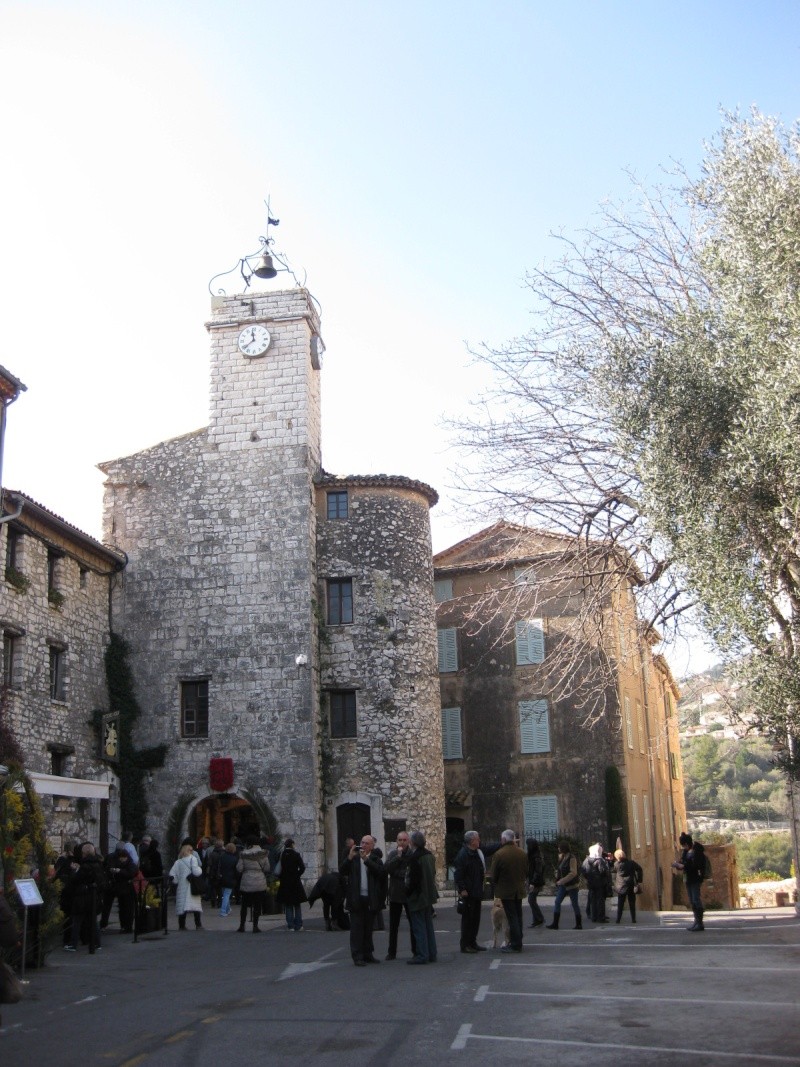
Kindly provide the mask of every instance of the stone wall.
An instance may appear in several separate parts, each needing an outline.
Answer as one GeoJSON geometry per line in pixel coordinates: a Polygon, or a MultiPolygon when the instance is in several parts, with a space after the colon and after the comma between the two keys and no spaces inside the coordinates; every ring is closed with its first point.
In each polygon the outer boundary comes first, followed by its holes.
{"type": "MultiPolygon", "coordinates": [[[[108,619],[109,584],[114,563],[84,550],[79,539],[41,529],[42,523],[32,518],[29,524],[25,508],[13,528],[8,522],[1,526],[0,558],[5,559],[10,529],[18,531],[16,572],[24,579],[15,586],[6,576],[0,583],[0,624],[13,639],[14,657],[11,687],[6,691],[10,726],[24,754],[26,770],[50,775],[54,770],[52,745],[74,750],[61,756],[60,776],[116,782],[110,767],[99,758],[98,737],[91,724],[94,710],[109,710],[103,659],[109,636],[108,619]],[[50,699],[50,647],[62,652],[65,683],[64,699],[50,699]],[[48,596],[48,550],[58,551],[54,586],[58,596],[51,601],[48,596]]],[[[100,802],[43,795],[42,802],[51,843],[59,849],[65,837],[74,836],[100,843],[100,802]]],[[[110,832],[118,831],[116,799],[111,807],[110,832]]],[[[36,507],[37,517],[44,510],[36,507]]]]}
{"type": "Polygon", "coordinates": [[[371,831],[385,848],[382,820],[405,820],[407,829],[423,829],[443,873],[444,855],[444,797],[434,604],[433,600],[429,508],[435,493],[404,478],[366,478],[325,480],[318,490],[318,559],[319,597],[322,617],[320,635],[321,734],[324,753],[324,791],[328,813],[327,846],[329,864],[336,860],[336,807],[346,795],[368,795],[375,815],[371,831]],[[327,696],[331,689],[355,689],[357,704],[357,737],[330,739],[327,696]],[[332,626],[325,624],[326,580],[337,577],[353,578],[354,617],[352,624],[332,626]],[[348,491],[348,518],[326,519],[325,496],[330,488],[348,491]]]}

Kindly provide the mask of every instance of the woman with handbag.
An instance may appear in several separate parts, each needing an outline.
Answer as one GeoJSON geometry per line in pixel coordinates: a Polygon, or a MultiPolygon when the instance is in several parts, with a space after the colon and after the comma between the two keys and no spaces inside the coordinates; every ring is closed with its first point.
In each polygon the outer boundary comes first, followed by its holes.
{"type": "Polygon", "coordinates": [[[170,878],[176,883],[176,904],[175,909],[180,930],[186,930],[186,916],[189,911],[193,914],[196,929],[202,929],[202,887],[196,883],[197,888],[192,885],[191,878],[202,878],[202,868],[198,857],[191,844],[186,843],[181,847],[178,857],[169,872],[170,878]]]}
{"type": "Polygon", "coordinates": [[[616,924],[621,922],[625,901],[627,899],[631,916],[631,922],[636,924],[636,895],[641,892],[643,873],[641,866],[633,860],[627,858],[623,850],[619,849],[614,852],[615,861],[613,869],[613,878],[614,890],[617,896],[617,911],[616,924]]]}

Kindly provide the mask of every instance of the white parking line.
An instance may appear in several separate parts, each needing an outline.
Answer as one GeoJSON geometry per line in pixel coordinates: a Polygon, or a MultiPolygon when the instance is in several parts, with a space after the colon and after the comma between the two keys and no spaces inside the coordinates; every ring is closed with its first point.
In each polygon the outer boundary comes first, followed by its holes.
{"type": "MultiPolygon", "coordinates": [[[[494,960],[490,966],[489,970],[498,970],[502,962],[503,968],[534,968],[589,969],[594,971],[602,969],[639,970],[654,970],[661,971],[671,969],[685,971],[719,970],[719,964],[698,965],[672,964],[666,963],[658,965],[626,964],[578,964],[540,961],[524,962],[494,960]]],[[[747,966],[747,973],[760,972],[798,974],[798,967],[753,967],[747,966]]]]}
{"type": "Polygon", "coordinates": [[[800,1058],[748,1052],[728,1052],[719,1050],[660,1046],[631,1045],[622,1043],[575,1041],[557,1039],[516,1037],[505,1035],[498,1036],[472,1033],[472,1024],[466,1023],[461,1026],[450,1048],[455,1052],[465,1049],[468,1040],[488,1041],[535,1045],[549,1045],[578,1048],[588,1051],[595,1049],[621,1050],[625,1052],[646,1052],[677,1055],[713,1057],[716,1062],[729,1059],[746,1062],[750,1064],[762,1062],[800,1065],[800,1058]]]}
{"type": "Polygon", "coordinates": [[[543,992],[492,991],[486,986],[481,986],[474,998],[476,1002],[485,1000],[486,996],[511,997],[580,1001],[624,1001],[640,1003],[651,1002],[661,1004],[681,1004],[719,1006],[770,1007],[796,1009],[800,1008],[800,1001],[781,1002],[771,1000],[767,1002],[759,1002],[751,999],[743,1000],[726,1000],[687,998],[676,998],[663,996],[653,997],[616,995],[578,994],[573,993],[563,994],[543,992]]]}

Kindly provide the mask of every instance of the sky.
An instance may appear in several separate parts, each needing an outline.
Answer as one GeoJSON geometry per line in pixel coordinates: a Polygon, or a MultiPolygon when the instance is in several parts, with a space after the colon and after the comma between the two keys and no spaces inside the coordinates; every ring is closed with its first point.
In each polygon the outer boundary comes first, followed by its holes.
{"type": "MultiPolygon", "coordinates": [[[[628,197],[630,171],[647,184],[665,180],[662,168],[678,160],[696,174],[707,142],[720,126],[720,109],[759,109],[792,124],[800,114],[800,6],[793,0],[660,3],[410,0],[401,5],[353,0],[147,2],[0,0],[0,362],[28,387],[9,411],[2,484],[23,491],[91,535],[101,537],[102,477],[96,465],[208,424],[210,280],[258,248],[266,229],[266,200],[280,223],[269,235],[320,304],[326,350],[323,374],[323,464],[333,474],[395,473],[429,482],[441,495],[431,517],[435,552],[477,531],[483,523],[452,491],[458,449],[445,424],[483,396],[491,384],[468,350],[503,343],[532,327],[526,271],[558,257],[556,233],[575,234],[590,224],[600,202],[628,197]]],[[[699,643],[676,650],[675,673],[703,662],[699,643]]],[[[236,273],[212,288],[240,291],[236,273]]],[[[271,288],[294,284],[280,273],[271,288]]]]}

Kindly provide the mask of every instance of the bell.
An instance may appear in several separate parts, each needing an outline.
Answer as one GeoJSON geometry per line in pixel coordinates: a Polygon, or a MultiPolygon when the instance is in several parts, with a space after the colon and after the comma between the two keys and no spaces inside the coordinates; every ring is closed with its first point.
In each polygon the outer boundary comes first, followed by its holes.
{"type": "Polygon", "coordinates": [[[277,271],[274,267],[272,257],[265,251],[254,271],[255,276],[261,279],[271,279],[277,276],[277,271]]]}

